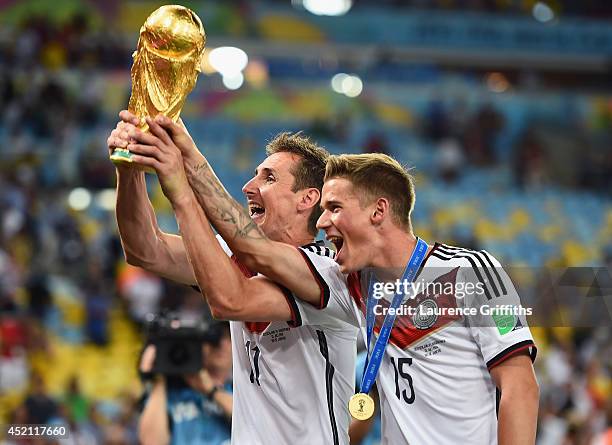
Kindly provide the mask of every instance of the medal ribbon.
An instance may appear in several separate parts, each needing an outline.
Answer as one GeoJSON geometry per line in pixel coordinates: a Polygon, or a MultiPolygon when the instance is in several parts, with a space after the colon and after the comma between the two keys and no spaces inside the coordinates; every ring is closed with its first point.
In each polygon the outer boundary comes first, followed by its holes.
{"type": "MultiPolygon", "coordinates": [[[[405,296],[400,287],[394,297],[392,301],[371,354],[370,357],[370,346],[375,322],[374,305],[375,298],[372,297],[374,280],[370,279],[366,304],[366,343],[367,351],[365,369],[360,388],[361,393],[368,394],[377,376],[391,332],[396,316],[396,312],[403,300],[405,296]]],[[[402,283],[406,282],[411,283],[415,278],[426,255],[428,245],[421,239],[417,237],[417,244],[409,260],[402,277],[402,283]]]]}

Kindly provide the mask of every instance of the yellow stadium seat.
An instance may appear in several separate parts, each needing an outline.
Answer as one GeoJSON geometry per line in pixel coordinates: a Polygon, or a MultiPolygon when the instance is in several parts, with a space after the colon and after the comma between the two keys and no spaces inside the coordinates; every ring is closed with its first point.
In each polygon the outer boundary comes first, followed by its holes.
{"type": "Polygon", "coordinates": [[[276,14],[269,14],[260,19],[257,25],[260,33],[264,38],[286,42],[307,42],[318,43],[325,42],[326,39],[323,31],[312,24],[290,15],[276,14]]]}

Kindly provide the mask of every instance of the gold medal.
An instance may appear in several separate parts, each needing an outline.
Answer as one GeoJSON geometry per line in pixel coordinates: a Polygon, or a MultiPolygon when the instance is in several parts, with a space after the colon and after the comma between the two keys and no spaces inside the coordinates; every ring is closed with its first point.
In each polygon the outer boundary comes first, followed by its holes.
{"type": "Polygon", "coordinates": [[[374,401],[368,394],[362,393],[357,393],[350,398],[348,407],[352,417],[358,420],[365,420],[370,418],[373,414],[375,409],[375,405],[374,401]]]}

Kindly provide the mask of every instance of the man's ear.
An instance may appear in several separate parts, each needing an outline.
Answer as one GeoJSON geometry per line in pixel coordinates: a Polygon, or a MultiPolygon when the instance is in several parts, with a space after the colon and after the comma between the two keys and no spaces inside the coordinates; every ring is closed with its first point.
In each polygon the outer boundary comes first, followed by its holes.
{"type": "Polygon", "coordinates": [[[387,218],[390,211],[390,204],[387,198],[381,197],[376,200],[375,204],[372,208],[372,212],[370,218],[373,225],[379,225],[387,218]]]}
{"type": "Polygon", "coordinates": [[[319,202],[321,195],[320,191],[316,188],[309,188],[302,191],[300,199],[298,203],[298,211],[303,211],[311,209],[319,204],[319,202]]]}

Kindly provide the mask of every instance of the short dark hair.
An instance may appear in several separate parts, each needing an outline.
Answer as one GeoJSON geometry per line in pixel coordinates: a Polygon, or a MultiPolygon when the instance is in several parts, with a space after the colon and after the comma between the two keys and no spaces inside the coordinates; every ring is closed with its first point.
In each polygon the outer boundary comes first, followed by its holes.
{"type": "MultiPolygon", "coordinates": [[[[278,153],[286,152],[298,155],[302,159],[296,165],[291,172],[294,177],[294,184],[291,191],[295,192],[308,188],[316,188],[321,192],[324,180],[326,164],[330,155],[327,150],[319,146],[300,132],[295,133],[283,132],[276,135],[266,146],[266,155],[269,156],[278,153]]],[[[316,204],[313,208],[308,221],[308,230],[315,236],[318,231],[316,224],[322,212],[320,206],[316,204]]]]}

